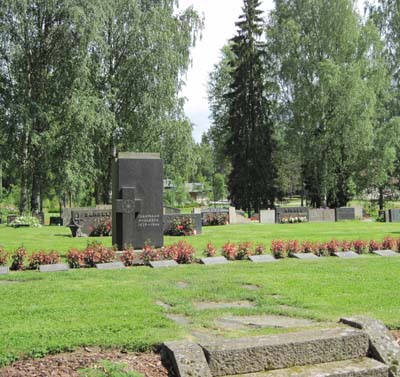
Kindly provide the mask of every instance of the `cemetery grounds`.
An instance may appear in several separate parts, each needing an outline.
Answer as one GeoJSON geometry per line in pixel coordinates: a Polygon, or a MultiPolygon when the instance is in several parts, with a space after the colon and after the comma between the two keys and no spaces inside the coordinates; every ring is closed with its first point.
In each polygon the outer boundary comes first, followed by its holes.
{"type": "MultiPolygon", "coordinates": [[[[341,316],[366,315],[380,319],[392,330],[400,329],[400,291],[398,287],[400,258],[385,258],[367,254],[359,259],[347,260],[331,257],[313,261],[287,259],[274,263],[256,264],[246,261],[233,262],[227,265],[204,266],[199,264],[183,265],[173,269],[151,269],[147,267],[136,267],[119,271],[101,271],[94,269],[84,269],[43,275],[35,271],[16,272],[0,277],[1,304],[0,309],[0,365],[6,365],[24,357],[40,357],[50,354],[73,350],[80,347],[96,347],[133,351],[148,351],[167,340],[215,336],[234,337],[274,333],[288,330],[269,327],[247,326],[225,326],[233,316],[283,315],[294,318],[313,320],[318,328],[319,323],[336,322],[341,316]]],[[[311,223],[284,225],[270,225],[254,224],[205,227],[202,235],[184,238],[196,248],[196,256],[200,257],[206,243],[211,242],[219,249],[226,241],[264,243],[268,249],[273,239],[291,239],[315,241],[364,239],[381,241],[385,236],[400,237],[400,229],[397,223],[370,223],[354,221],[338,223],[311,223]]],[[[63,256],[70,247],[84,248],[89,239],[73,239],[68,228],[52,227],[11,229],[0,225],[0,242],[8,252],[22,245],[31,252],[39,250],[58,250],[63,256]]],[[[111,237],[97,239],[107,246],[111,246],[111,237]]],[[[165,243],[170,244],[183,238],[165,237],[165,243]]]]}

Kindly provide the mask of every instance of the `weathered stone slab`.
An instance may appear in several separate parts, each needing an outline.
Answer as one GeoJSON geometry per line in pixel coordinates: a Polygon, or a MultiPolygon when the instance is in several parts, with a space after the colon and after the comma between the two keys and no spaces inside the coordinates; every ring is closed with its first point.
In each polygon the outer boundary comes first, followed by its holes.
{"type": "Polygon", "coordinates": [[[365,317],[351,317],[349,318],[342,318],[341,322],[366,332],[370,341],[370,352],[374,358],[386,364],[389,368],[389,375],[392,377],[400,377],[400,347],[393,336],[382,322],[377,320],[365,317]]]}
{"type": "Polygon", "coordinates": [[[194,307],[198,310],[220,309],[239,308],[251,308],[256,307],[254,303],[250,301],[237,301],[235,302],[199,302],[194,304],[194,307]]]}
{"type": "Polygon", "coordinates": [[[364,216],[363,217],[364,213],[363,206],[356,205],[354,206],[355,214],[355,219],[358,220],[362,220],[364,216]]]}
{"type": "Polygon", "coordinates": [[[275,315],[259,315],[255,316],[229,316],[221,318],[216,321],[220,326],[228,329],[233,330],[248,328],[297,328],[314,326],[316,322],[306,319],[283,316],[275,315]]]}
{"type": "Polygon", "coordinates": [[[113,262],[109,263],[102,263],[96,264],[96,268],[100,270],[117,270],[124,269],[126,268],[124,264],[121,262],[113,262]]]}
{"type": "Polygon", "coordinates": [[[187,286],[189,286],[187,282],[186,282],[180,281],[182,282],[178,282],[176,286],[177,286],[177,288],[181,289],[185,289],[189,287],[187,286]]]}
{"type": "Polygon", "coordinates": [[[255,291],[260,289],[260,286],[251,284],[246,284],[241,286],[246,289],[255,291]]]}
{"type": "Polygon", "coordinates": [[[334,328],[332,329],[319,329],[300,332],[250,338],[222,340],[201,344],[213,376],[221,376],[241,374],[300,366],[332,362],[365,357],[368,351],[369,343],[368,337],[363,331],[347,328],[334,328]]]}
{"type": "MultiPolygon", "coordinates": [[[[313,365],[311,365],[265,372],[246,374],[245,377],[324,377],[388,377],[388,368],[383,364],[375,360],[368,358],[361,358],[363,359],[349,360],[313,365]]],[[[227,376],[225,377],[243,377],[245,376],[227,376]]]]}
{"type": "Polygon", "coordinates": [[[310,209],[309,212],[309,221],[312,222],[335,222],[335,210],[333,209],[325,209],[321,208],[323,209],[310,209]]]}
{"type": "Polygon", "coordinates": [[[172,305],[171,305],[160,300],[157,300],[156,302],[156,306],[157,305],[167,310],[168,310],[172,309],[172,305]]]}
{"type": "Polygon", "coordinates": [[[5,266],[0,266],[0,275],[5,275],[9,273],[9,267],[5,266]]]}
{"type": "Polygon", "coordinates": [[[167,314],[166,317],[178,324],[181,325],[187,325],[192,324],[192,321],[187,317],[183,315],[177,314],[167,314]]]}
{"type": "Polygon", "coordinates": [[[265,263],[274,262],[278,261],[271,255],[265,254],[263,255],[255,255],[249,256],[249,260],[255,263],[265,263]]]}
{"type": "Polygon", "coordinates": [[[202,264],[208,265],[225,264],[229,263],[227,259],[225,257],[221,256],[219,257],[215,257],[201,258],[200,260],[202,264]]]}
{"type": "Polygon", "coordinates": [[[237,222],[236,209],[233,207],[229,207],[229,223],[232,224],[236,224],[237,222]]]}
{"type": "Polygon", "coordinates": [[[360,256],[360,255],[352,251],[348,251],[344,252],[338,252],[334,253],[335,256],[341,258],[350,258],[348,259],[355,258],[359,258],[360,256]]]}
{"type": "Polygon", "coordinates": [[[163,268],[174,267],[178,267],[179,265],[176,261],[172,260],[165,260],[161,261],[150,261],[149,264],[152,268],[163,268]]]}
{"type": "Polygon", "coordinates": [[[192,342],[184,341],[176,341],[174,342],[167,342],[163,344],[162,351],[162,357],[168,366],[169,364],[177,377],[213,377],[210,370],[202,348],[199,345],[192,342]]]}
{"type": "Polygon", "coordinates": [[[261,210],[260,213],[260,223],[263,224],[273,224],[275,223],[276,213],[275,215],[275,210],[271,210],[267,209],[269,210],[261,210]]]}
{"type": "Polygon", "coordinates": [[[292,253],[291,252],[290,257],[303,260],[316,260],[320,259],[319,257],[314,254],[310,253],[292,253]]]}
{"type": "Polygon", "coordinates": [[[57,272],[68,271],[69,269],[69,268],[68,264],[63,264],[59,264],[40,265],[39,267],[39,271],[42,272],[57,272]]]}
{"type": "Polygon", "coordinates": [[[342,207],[340,208],[336,208],[336,221],[354,220],[356,219],[355,214],[355,210],[354,208],[342,207]]]}
{"type": "Polygon", "coordinates": [[[305,207],[292,207],[282,208],[278,207],[277,209],[276,207],[276,223],[282,223],[291,222],[291,219],[300,218],[305,218],[306,221],[310,220],[309,219],[309,208],[305,207]]]}
{"type": "Polygon", "coordinates": [[[122,250],[124,246],[131,246],[135,249],[141,249],[147,243],[158,248],[163,246],[163,164],[159,154],[155,153],[119,153],[118,157],[113,164],[113,185],[112,228],[113,244],[118,246],[118,249],[122,250]]]}
{"type": "Polygon", "coordinates": [[[384,257],[393,257],[400,256],[400,253],[397,253],[391,250],[375,250],[371,252],[373,253],[373,254],[384,257]]]}

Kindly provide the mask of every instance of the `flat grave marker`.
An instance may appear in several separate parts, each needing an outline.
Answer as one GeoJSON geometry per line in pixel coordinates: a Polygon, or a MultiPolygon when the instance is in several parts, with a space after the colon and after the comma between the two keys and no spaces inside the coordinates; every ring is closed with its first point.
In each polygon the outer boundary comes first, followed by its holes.
{"type": "Polygon", "coordinates": [[[113,262],[109,263],[102,263],[96,264],[96,268],[100,270],[117,270],[124,269],[126,268],[124,264],[121,262],[113,262]]]}
{"type": "Polygon", "coordinates": [[[265,263],[274,262],[278,261],[271,255],[251,255],[253,256],[249,256],[249,260],[255,263],[265,263]]]}
{"type": "Polygon", "coordinates": [[[373,254],[384,257],[393,257],[400,256],[400,254],[395,252],[391,250],[376,250],[371,252],[373,253],[373,254]]]}
{"type": "Polygon", "coordinates": [[[290,255],[290,257],[303,260],[315,260],[320,259],[319,257],[314,254],[310,253],[294,253],[290,255]]]}
{"type": "Polygon", "coordinates": [[[68,264],[62,264],[60,263],[58,264],[40,265],[39,267],[39,271],[42,272],[59,272],[68,271],[69,269],[69,268],[68,264]]]}
{"type": "Polygon", "coordinates": [[[341,258],[350,258],[348,259],[355,258],[359,258],[360,256],[360,255],[352,251],[348,251],[344,252],[338,252],[334,253],[335,256],[341,258]]]}
{"type": "Polygon", "coordinates": [[[178,267],[179,265],[176,261],[172,260],[166,260],[162,261],[150,261],[149,263],[152,268],[165,268],[174,267],[178,267]]]}
{"type": "Polygon", "coordinates": [[[5,275],[9,273],[9,267],[3,266],[1,266],[0,269],[0,275],[5,275]]]}
{"type": "Polygon", "coordinates": [[[219,257],[213,257],[201,258],[200,260],[202,264],[206,265],[210,265],[225,264],[229,263],[227,259],[225,257],[221,256],[219,257]]]}

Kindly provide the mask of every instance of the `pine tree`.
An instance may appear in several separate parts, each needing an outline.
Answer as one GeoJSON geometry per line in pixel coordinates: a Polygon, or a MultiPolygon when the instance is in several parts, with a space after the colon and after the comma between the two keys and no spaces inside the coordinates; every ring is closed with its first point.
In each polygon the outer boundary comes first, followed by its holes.
{"type": "Polygon", "coordinates": [[[231,160],[232,170],[229,179],[229,189],[231,201],[235,207],[245,209],[249,214],[253,209],[257,211],[274,205],[276,171],[273,160],[274,154],[273,122],[271,118],[271,105],[267,97],[265,73],[266,61],[265,45],[262,41],[263,27],[262,12],[259,8],[260,0],[244,0],[243,13],[236,24],[238,28],[237,35],[231,40],[232,44],[233,58],[231,62],[232,68],[232,83],[228,94],[229,102],[228,121],[229,135],[227,143],[227,151],[231,160]]]}

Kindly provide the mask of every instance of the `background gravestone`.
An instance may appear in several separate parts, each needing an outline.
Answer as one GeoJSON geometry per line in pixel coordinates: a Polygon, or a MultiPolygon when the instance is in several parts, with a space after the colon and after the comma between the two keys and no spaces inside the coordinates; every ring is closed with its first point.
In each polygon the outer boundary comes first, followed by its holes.
{"type": "Polygon", "coordinates": [[[309,221],[312,222],[335,222],[335,210],[333,209],[310,209],[309,212],[309,221]]]}
{"type": "Polygon", "coordinates": [[[336,208],[336,221],[349,220],[355,220],[355,210],[354,208],[342,207],[340,208],[336,208]]]}
{"type": "Polygon", "coordinates": [[[155,247],[163,247],[163,165],[161,160],[159,154],[145,153],[120,153],[113,166],[113,208],[112,212],[113,244],[116,244],[120,250],[125,246],[131,246],[137,249],[143,248],[146,242],[155,247]]]}
{"type": "Polygon", "coordinates": [[[282,223],[284,219],[288,219],[298,217],[305,217],[308,222],[309,218],[309,208],[305,207],[291,207],[283,208],[280,207],[276,208],[276,223],[282,223]]]}
{"type": "Polygon", "coordinates": [[[263,224],[274,224],[275,222],[275,210],[271,210],[267,209],[269,210],[261,210],[260,213],[260,223],[263,224]]]}
{"type": "Polygon", "coordinates": [[[94,209],[71,209],[71,216],[69,225],[67,225],[71,230],[73,237],[108,236],[106,235],[111,235],[111,221],[112,213],[111,209],[94,209]]]}
{"type": "Polygon", "coordinates": [[[400,209],[390,209],[389,212],[389,216],[390,222],[400,222],[400,209]]]}

